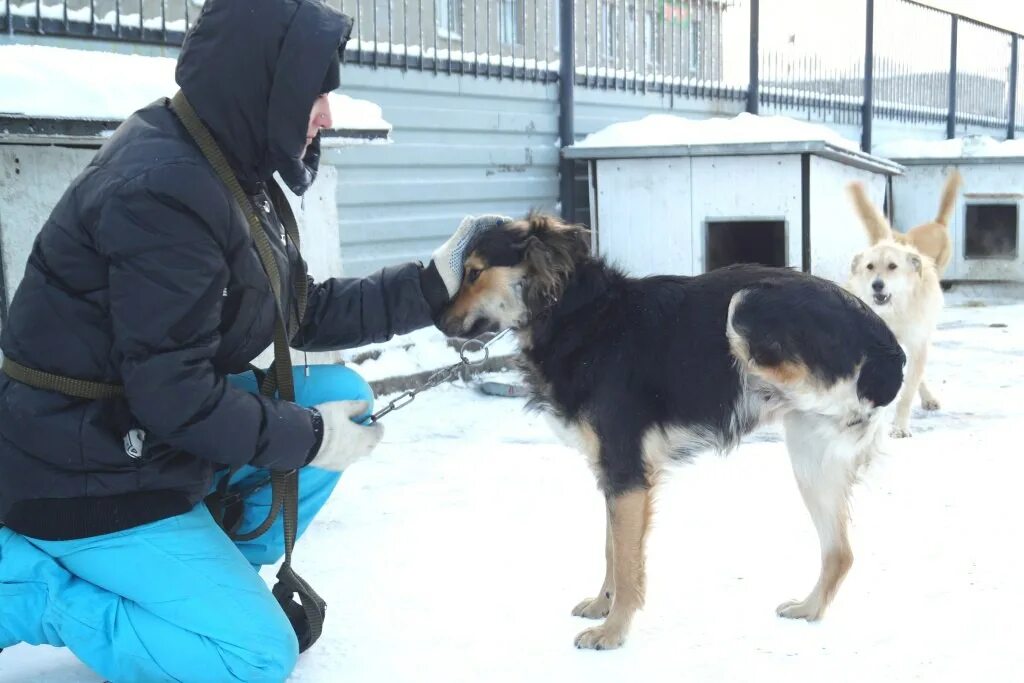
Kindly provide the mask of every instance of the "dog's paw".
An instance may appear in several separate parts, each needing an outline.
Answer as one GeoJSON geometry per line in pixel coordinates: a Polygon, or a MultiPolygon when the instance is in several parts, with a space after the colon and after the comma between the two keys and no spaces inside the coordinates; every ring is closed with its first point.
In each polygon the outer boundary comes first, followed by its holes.
{"type": "Polygon", "coordinates": [[[578,634],[575,639],[575,646],[579,649],[609,650],[619,648],[625,642],[625,633],[620,630],[607,628],[607,623],[603,625],[587,629],[578,634]]]}
{"type": "Polygon", "coordinates": [[[890,432],[890,437],[897,439],[907,438],[913,436],[909,428],[910,427],[903,427],[894,425],[890,432]]]}
{"type": "Polygon", "coordinates": [[[580,602],[572,611],[572,616],[582,617],[590,619],[600,619],[607,616],[611,608],[612,600],[607,592],[598,597],[586,599],[580,602]]]}
{"type": "Polygon", "coordinates": [[[941,406],[939,401],[933,397],[922,401],[922,408],[926,411],[935,411],[940,410],[941,406]]]}
{"type": "Polygon", "coordinates": [[[783,603],[777,607],[776,612],[779,617],[794,619],[804,619],[808,621],[816,621],[821,618],[823,610],[817,600],[805,600],[803,601],[791,600],[783,603]]]}

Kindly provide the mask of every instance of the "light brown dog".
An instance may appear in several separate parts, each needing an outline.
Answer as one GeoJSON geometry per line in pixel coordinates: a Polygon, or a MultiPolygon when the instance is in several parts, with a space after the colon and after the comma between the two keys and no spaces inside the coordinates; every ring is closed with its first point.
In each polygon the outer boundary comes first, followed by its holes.
{"type": "Polygon", "coordinates": [[[849,184],[848,189],[858,214],[868,233],[870,244],[874,245],[886,240],[892,240],[899,244],[912,246],[923,255],[930,257],[934,263],[937,274],[941,276],[951,259],[952,251],[949,225],[955,207],[956,195],[962,181],[960,173],[954,169],[948,177],[940,198],[939,209],[934,221],[924,223],[914,227],[904,234],[894,229],[869,199],[862,183],[857,182],[849,184]]]}
{"type": "Polygon", "coordinates": [[[943,304],[943,295],[939,278],[939,270],[932,254],[949,261],[950,250],[948,232],[945,227],[952,211],[960,175],[954,172],[946,184],[937,221],[921,225],[904,235],[894,231],[880,210],[868,200],[860,184],[850,184],[850,193],[857,211],[872,240],[872,246],[853,257],[847,289],[860,298],[885,321],[907,353],[908,365],[891,433],[895,438],[910,437],[909,416],[915,394],[919,393],[923,408],[930,411],[939,409],[941,404],[925,383],[923,377],[932,334],[935,329],[943,304]]]}

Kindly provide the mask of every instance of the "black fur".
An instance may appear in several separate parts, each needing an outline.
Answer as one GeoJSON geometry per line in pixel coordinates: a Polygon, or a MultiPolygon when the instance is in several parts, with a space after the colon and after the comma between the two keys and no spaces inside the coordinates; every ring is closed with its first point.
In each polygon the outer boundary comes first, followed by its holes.
{"type": "MultiPolygon", "coordinates": [[[[524,296],[529,312],[523,358],[536,405],[545,406],[568,421],[586,420],[598,434],[604,491],[612,495],[648,484],[641,456],[641,437],[651,426],[684,426],[737,439],[757,424],[736,424],[741,377],[729,348],[726,332],[729,302],[739,290],[748,292],[734,314],[734,326],[749,340],[752,357],[766,365],[799,360],[825,383],[852,376],[863,362],[857,393],[877,405],[891,403],[901,385],[904,356],[884,322],[857,299],[830,282],[789,270],[748,265],[723,268],[698,277],[631,277],[571,245],[576,229],[551,230],[532,223],[526,239],[539,241],[533,246],[553,245],[544,258],[531,264],[520,232],[521,260],[527,265],[526,289],[537,279],[549,281],[552,270],[560,276],[545,298],[524,296]]],[[[473,247],[490,263],[508,262],[513,238],[500,229],[480,238],[473,247]]]]}

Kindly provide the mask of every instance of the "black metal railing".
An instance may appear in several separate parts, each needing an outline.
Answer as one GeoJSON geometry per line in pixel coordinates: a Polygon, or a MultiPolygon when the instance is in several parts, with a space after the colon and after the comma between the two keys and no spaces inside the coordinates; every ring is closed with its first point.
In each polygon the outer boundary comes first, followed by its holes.
{"type": "MultiPolygon", "coordinates": [[[[571,36],[571,60],[564,60],[576,86],[642,93],[666,93],[709,100],[746,101],[748,111],[764,110],[863,126],[865,148],[870,148],[871,118],[945,125],[950,136],[965,126],[1005,129],[1008,138],[1024,125],[1024,36],[906,0],[528,0],[328,0],[354,18],[355,25],[346,60],[359,65],[536,81],[558,81],[565,36],[571,36]],[[566,21],[573,31],[559,31],[566,21]]],[[[0,0],[0,31],[178,46],[202,5],[202,0],[0,0]]]]}
{"type": "Polygon", "coordinates": [[[575,43],[576,81],[583,86],[639,92],[672,93],[700,98],[741,100],[747,97],[749,75],[746,71],[745,45],[731,43],[726,37],[727,28],[734,37],[749,34],[749,12],[744,6],[744,0],[578,0],[575,4],[575,43]],[[727,58],[741,60],[738,64],[727,63],[727,58]]]}

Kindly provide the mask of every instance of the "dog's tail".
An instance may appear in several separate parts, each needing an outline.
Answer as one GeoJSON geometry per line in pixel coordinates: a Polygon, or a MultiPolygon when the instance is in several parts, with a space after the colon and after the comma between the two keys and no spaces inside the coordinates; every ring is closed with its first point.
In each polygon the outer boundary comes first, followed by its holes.
{"type": "Polygon", "coordinates": [[[887,239],[892,239],[892,229],[887,219],[870,200],[862,183],[858,182],[853,182],[848,185],[847,189],[857,213],[868,233],[870,244],[874,244],[887,239]]]}
{"type": "Polygon", "coordinates": [[[958,170],[954,169],[948,177],[941,196],[938,213],[935,219],[936,222],[948,227],[954,211],[957,193],[962,182],[962,178],[958,170]]]}

